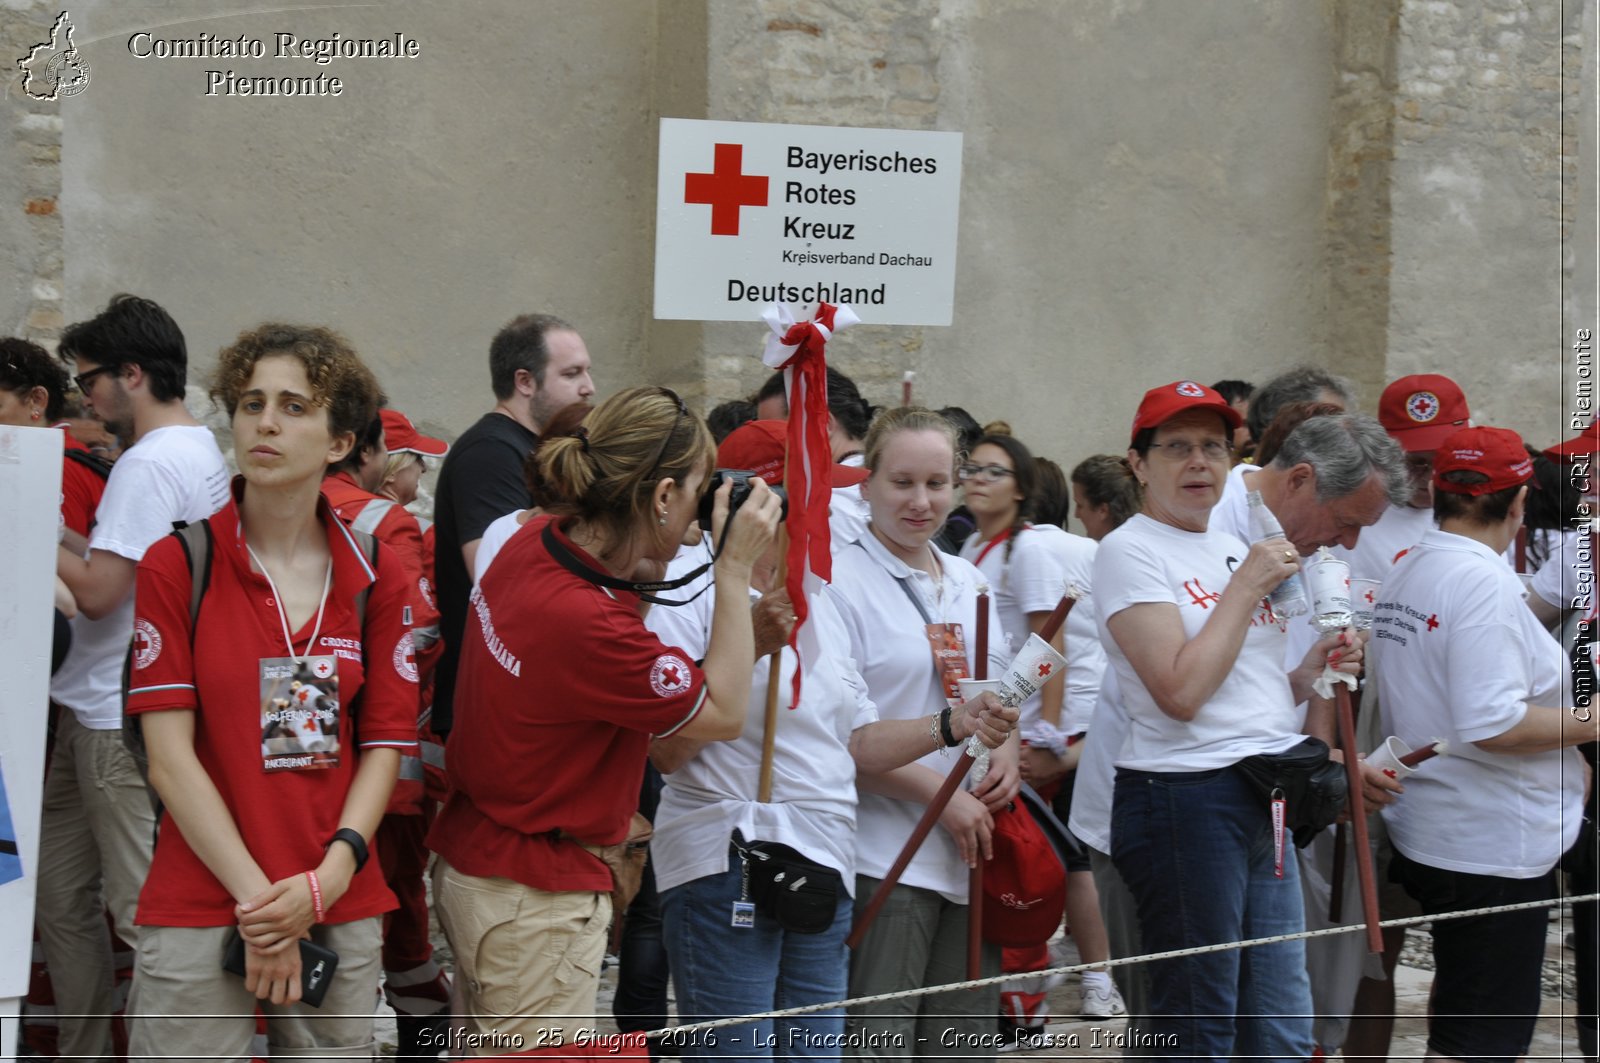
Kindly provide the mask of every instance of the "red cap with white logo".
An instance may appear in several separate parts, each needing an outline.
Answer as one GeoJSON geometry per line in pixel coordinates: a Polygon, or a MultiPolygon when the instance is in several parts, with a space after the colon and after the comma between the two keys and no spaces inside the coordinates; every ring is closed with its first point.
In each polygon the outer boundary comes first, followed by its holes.
{"type": "Polygon", "coordinates": [[[1132,425],[1132,436],[1136,438],[1142,430],[1157,427],[1181,413],[1194,409],[1213,410],[1224,418],[1230,431],[1239,428],[1244,421],[1240,415],[1219,392],[1193,381],[1183,380],[1151,389],[1143,397],[1132,425]]]}
{"type": "Polygon", "coordinates": [[[1380,400],[1377,418],[1406,453],[1436,451],[1446,437],[1469,424],[1470,416],[1465,395],[1454,381],[1440,374],[1416,374],[1397,379],[1386,387],[1380,400]]]}

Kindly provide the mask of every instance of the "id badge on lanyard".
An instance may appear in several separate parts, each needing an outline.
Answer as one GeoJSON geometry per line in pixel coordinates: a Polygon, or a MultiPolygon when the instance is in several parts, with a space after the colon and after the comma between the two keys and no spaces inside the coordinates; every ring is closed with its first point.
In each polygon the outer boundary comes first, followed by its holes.
{"type": "Polygon", "coordinates": [[[327,770],[340,764],[340,705],[337,661],[331,654],[301,657],[260,658],[260,694],[261,750],[264,772],[327,770]]]}
{"type": "Polygon", "coordinates": [[[942,623],[925,623],[925,630],[933,657],[934,667],[947,701],[952,708],[962,703],[959,680],[971,677],[969,669],[962,625],[958,622],[942,623]]]}

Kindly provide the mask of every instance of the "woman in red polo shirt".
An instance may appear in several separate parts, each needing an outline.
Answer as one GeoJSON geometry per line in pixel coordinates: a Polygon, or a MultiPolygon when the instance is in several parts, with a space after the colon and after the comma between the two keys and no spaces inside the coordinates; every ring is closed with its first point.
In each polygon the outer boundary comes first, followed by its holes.
{"type": "Polygon", "coordinates": [[[133,665],[127,711],[139,718],[149,755],[150,780],[165,806],[151,870],[139,899],[136,977],[130,1004],[130,1058],[248,1058],[259,1000],[274,1053],[364,1055],[372,1050],[382,914],[396,904],[367,848],[394,784],[402,751],[415,751],[417,693],[407,661],[411,586],[398,556],[380,546],[372,562],[319,494],[326,467],[348,454],[357,432],[377,415],[378,383],[345,342],[327,329],[263,324],[221,352],[212,397],[230,412],[239,467],[230,502],[206,523],[213,548],[197,618],[191,623],[192,570],[182,542],[171,536],[152,547],[138,567],[133,665]],[[319,1012],[302,1005],[302,938],[339,954],[319,1012]],[[235,933],[244,939],[244,978],[220,969],[235,933]]]}
{"type": "Polygon", "coordinates": [[[0,339],[0,424],[22,427],[53,427],[62,430],[63,445],[69,456],[64,458],[62,472],[61,521],[66,530],[88,537],[99,500],[104,491],[109,463],[101,464],[98,471],[89,463],[71,458],[70,452],[78,451],[88,455],[89,449],[70,435],[62,419],[69,379],[65,369],[41,347],[25,340],[7,337],[0,339]]]}
{"type": "Polygon", "coordinates": [[[718,593],[704,663],[663,643],[642,624],[642,600],[625,581],[659,579],[695,518],[715,453],[707,427],[667,388],[633,388],[598,405],[575,436],[546,440],[540,448],[540,472],[561,501],[514,533],[472,594],[446,759],[453,789],[428,838],[437,854],[434,898],[456,960],[460,1051],[496,1053],[520,1034],[523,1047],[566,1042],[575,1029],[591,1028],[611,903],[612,875],[593,849],[624,842],[640,788],[650,737],[676,735],[713,741],[736,739],[742,731],[755,658],[749,599],[751,569],[775,533],[780,500],[758,479],[723,537],[730,484],[717,491],[713,520],[718,593]]]}

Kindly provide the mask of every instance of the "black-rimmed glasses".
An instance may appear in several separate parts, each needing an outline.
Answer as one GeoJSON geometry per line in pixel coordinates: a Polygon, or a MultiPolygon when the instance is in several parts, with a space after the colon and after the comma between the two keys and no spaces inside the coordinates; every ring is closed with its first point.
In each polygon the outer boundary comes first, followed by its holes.
{"type": "Polygon", "coordinates": [[[995,482],[1005,477],[1014,475],[1014,471],[996,464],[985,465],[963,464],[957,468],[957,475],[962,481],[973,480],[986,483],[995,482]]]}
{"type": "Polygon", "coordinates": [[[103,365],[90,370],[84,373],[75,375],[73,379],[74,384],[79,392],[86,395],[96,378],[102,374],[115,371],[118,367],[113,365],[103,365]]]}

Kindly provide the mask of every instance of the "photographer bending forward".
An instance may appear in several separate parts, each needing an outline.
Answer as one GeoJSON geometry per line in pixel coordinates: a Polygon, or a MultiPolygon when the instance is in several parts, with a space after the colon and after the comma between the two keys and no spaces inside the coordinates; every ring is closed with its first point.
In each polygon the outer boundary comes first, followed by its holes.
{"type": "MultiPolygon", "coordinates": [[[[710,433],[673,392],[664,388],[635,388],[599,404],[577,436],[546,440],[539,453],[541,473],[564,502],[525,525],[511,538],[472,595],[447,763],[454,788],[428,838],[436,853],[435,900],[457,962],[458,1019],[467,1034],[522,1035],[531,1048],[539,1031],[590,1027],[610,913],[611,872],[593,849],[623,843],[637,802],[650,736],[679,735],[713,741],[736,738],[743,727],[755,654],[748,593],[752,567],[773,537],[781,508],[775,494],[759,482],[735,516],[714,568],[719,594],[703,665],[664,644],[642,624],[643,601],[634,593],[603,582],[658,580],[694,518],[714,458],[710,433]]],[[[712,541],[721,543],[728,502],[726,485],[715,498],[712,541]]]]}

